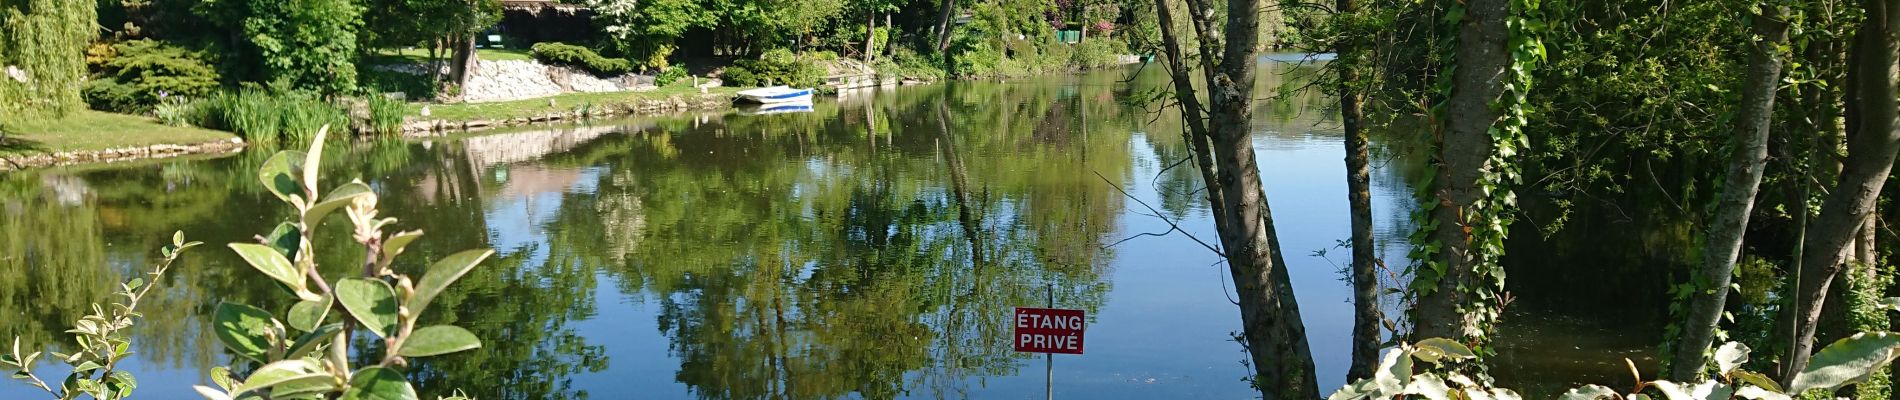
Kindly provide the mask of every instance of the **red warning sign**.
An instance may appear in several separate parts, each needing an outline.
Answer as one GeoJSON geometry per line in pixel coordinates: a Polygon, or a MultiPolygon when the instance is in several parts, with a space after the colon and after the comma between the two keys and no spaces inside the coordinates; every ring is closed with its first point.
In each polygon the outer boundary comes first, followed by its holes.
{"type": "Polygon", "coordinates": [[[1066,354],[1082,354],[1086,321],[1084,310],[1016,307],[1015,310],[1014,349],[1018,352],[1055,353],[1066,354]]]}

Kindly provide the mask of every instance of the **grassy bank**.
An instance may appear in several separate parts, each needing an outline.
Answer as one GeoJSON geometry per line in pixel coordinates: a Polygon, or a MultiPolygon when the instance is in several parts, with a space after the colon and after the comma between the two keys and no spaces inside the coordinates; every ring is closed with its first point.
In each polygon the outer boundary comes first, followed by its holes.
{"type": "MultiPolygon", "coordinates": [[[[572,93],[543,98],[498,102],[450,104],[429,104],[413,103],[408,106],[407,114],[415,118],[454,121],[491,120],[532,117],[558,113],[575,111],[584,107],[602,108],[611,106],[663,100],[676,96],[691,98],[702,96],[696,89],[683,84],[677,84],[648,91],[636,92],[572,93]],[[431,113],[427,118],[420,116],[419,111],[424,106],[429,106],[431,113]]],[[[705,96],[731,96],[741,88],[710,88],[705,96]]]]}
{"type": "Polygon", "coordinates": [[[73,114],[62,120],[12,124],[5,125],[5,141],[0,143],[0,156],[15,156],[48,153],[103,150],[166,144],[184,145],[231,139],[236,136],[231,133],[192,127],[179,127],[164,125],[148,117],[85,110],[73,114]]]}

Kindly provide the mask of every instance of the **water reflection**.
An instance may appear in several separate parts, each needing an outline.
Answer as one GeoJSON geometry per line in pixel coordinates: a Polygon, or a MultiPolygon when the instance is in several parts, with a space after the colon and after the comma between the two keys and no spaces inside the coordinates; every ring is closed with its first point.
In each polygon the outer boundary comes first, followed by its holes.
{"type": "MultiPolygon", "coordinates": [[[[395,267],[414,274],[428,261],[461,249],[491,246],[501,253],[436,300],[431,322],[463,325],[487,342],[482,350],[428,359],[408,371],[426,398],[459,389],[483,399],[600,398],[946,398],[1024,396],[1041,392],[1041,362],[1008,347],[1010,306],[1041,306],[1052,292],[1057,305],[1091,312],[1090,355],[1057,358],[1058,390],[1068,395],[1108,398],[1249,397],[1240,347],[1226,339],[1238,326],[1216,258],[1180,234],[1103,246],[1135,233],[1164,231],[1162,219],[1179,220],[1196,236],[1212,238],[1197,173],[1184,166],[1178,114],[1154,114],[1120,100],[1165,78],[1151,68],[1130,89],[1119,72],[1014,84],[966,83],[858,93],[803,114],[703,115],[623,121],[427,140],[362,142],[325,152],[329,186],[360,177],[381,193],[384,212],[428,233],[395,267]],[[1161,211],[1151,216],[1103,179],[1161,211]]],[[[0,179],[0,335],[23,335],[32,346],[55,346],[65,325],[107,294],[103,288],[154,258],[149,252],[179,228],[208,243],[247,241],[288,214],[255,184],[255,170],[269,152],[249,151],[232,157],[14,173],[0,179]]],[[[1314,93],[1272,92],[1304,83],[1296,68],[1277,64],[1261,75],[1266,96],[1256,124],[1263,168],[1292,255],[1329,247],[1346,236],[1342,155],[1326,99],[1314,93]]],[[[140,396],[190,399],[188,384],[228,358],[201,325],[219,300],[282,309],[290,304],[233,256],[213,246],[186,257],[135,333],[140,351],[129,367],[147,382],[140,396]]],[[[1344,368],[1351,305],[1334,265],[1315,257],[1288,257],[1302,302],[1325,386],[1337,387],[1344,368]]],[[[1374,190],[1381,250],[1391,260],[1402,256],[1408,162],[1376,165],[1374,190]]],[[[353,250],[319,255],[329,277],[348,273],[353,250]]],[[[312,238],[319,248],[353,248],[347,235],[336,229],[312,238]]],[[[0,399],[31,394],[22,386],[0,384],[0,399]]]]}

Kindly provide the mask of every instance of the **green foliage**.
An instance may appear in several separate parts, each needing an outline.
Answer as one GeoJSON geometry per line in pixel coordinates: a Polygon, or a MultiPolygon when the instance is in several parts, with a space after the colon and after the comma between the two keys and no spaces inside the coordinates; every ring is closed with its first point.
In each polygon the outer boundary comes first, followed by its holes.
{"type": "Polygon", "coordinates": [[[11,121],[22,119],[59,118],[82,107],[80,87],[84,77],[84,51],[96,34],[97,2],[80,0],[0,0],[0,50],[0,94],[0,120],[11,121]]]}
{"type": "Polygon", "coordinates": [[[880,75],[929,80],[941,79],[947,76],[940,61],[935,60],[904,47],[895,48],[892,56],[878,59],[872,66],[880,75]]]}
{"type": "Polygon", "coordinates": [[[687,76],[687,72],[685,68],[677,66],[672,66],[662,70],[655,76],[655,86],[666,86],[678,81],[687,76]]]}
{"type": "Polygon", "coordinates": [[[227,66],[226,75],[235,75],[239,80],[259,82],[287,81],[296,89],[316,91],[328,96],[357,90],[357,73],[354,63],[357,53],[356,33],[362,25],[361,8],[350,0],[209,0],[194,8],[203,17],[237,33],[224,60],[227,66]]]}
{"type": "Polygon", "coordinates": [[[124,297],[123,301],[115,302],[104,308],[95,303],[92,307],[93,313],[76,321],[73,329],[69,330],[80,349],[70,354],[51,353],[57,360],[73,368],[56,390],[33,373],[36,360],[43,354],[38,351],[22,352],[19,338],[15,337],[10,354],[0,354],[0,371],[8,371],[14,379],[22,380],[45,391],[54,398],[64,400],[75,399],[83,395],[100,400],[113,400],[127,398],[137,386],[137,380],[131,373],[117,369],[118,363],[131,355],[132,340],[128,332],[143,315],[137,311],[138,306],[184,251],[202,243],[184,241],[183,232],[175,232],[171,244],[163,247],[159,254],[165,259],[145,278],[136,278],[120,284],[116,295],[124,297]]]}
{"type": "Polygon", "coordinates": [[[258,175],[265,187],[291,206],[297,216],[266,236],[268,244],[234,243],[230,246],[252,267],[280,284],[299,302],[281,320],[261,309],[231,302],[221,305],[212,329],[226,346],[249,360],[255,368],[218,368],[211,371],[215,387],[195,386],[206,399],[224,400],[266,393],[275,398],[416,399],[416,391],[399,369],[407,365],[406,358],[433,356],[481,348],[480,341],[465,329],[448,325],[416,327],[434,297],[490,255],[492,250],[471,250],[438,260],[418,281],[389,269],[396,256],[422,233],[413,231],[386,236],[382,230],[398,220],[378,217],[377,195],[358,180],[321,195],[318,184],[326,127],[318,131],[308,152],[281,151],[259,168],[258,175]],[[344,276],[329,284],[318,272],[316,249],[310,239],[324,216],[341,208],[353,226],[350,236],[362,246],[369,262],[358,276],[344,276]],[[364,327],[383,341],[382,356],[359,366],[351,359],[351,330],[364,327]],[[232,371],[252,371],[239,377],[232,371]]]}
{"type": "Polygon", "coordinates": [[[614,75],[623,74],[632,70],[632,65],[628,60],[619,58],[606,58],[591,50],[584,47],[555,42],[547,42],[534,44],[531,49],[534,57],[546,63],[571,66],[586,70],[597,75],[614,75]]]}
{"type": "Polygon", "coordinates": [[[190,99],[180,96],[168,96],[161,100],[154,108],[154,114],[161,123],[172,126],[189,126],[196,116],[197,105],[190,99]]]}
{"type": "MultiPolygon", "coordinates": [[[[1797,395],[1827,393],[1848,384],[1862,381],[1900,357],[1900,334],[1888,332],[1860,333],[1830,345],[1817,354],[1809,366],[1795,376],[1787,390],[1764,375],[1741,368],[1749,361],[1750,348],[1739,343],[1729,342],[1716,351],[1716,379],[1698,382],[1642,381],[1639,377],[1633,392],[1626,395],[1604,386],[1588,385],[1573,389],[1559,397],[1564,400],[1637,399],[1659,398],[1671,400],[1724,400],[1733,398],[1763,400],[1785,400],[1797,395]]],[[[1476,359],[1468,348],[1448,340],[1434,338],[1412,345],[1401,344],[1387,352],[1373,378],[1352,382],[1330,396],[1328,400],[1380,399],[1398,396],[1415,396],[1434,399],[1520,399],[1512,390],[1491,387],[1487,380],[1475,380],[1455,372],[1433,373],[1415,373],[1411,360],[1415,359],[1443,368],[1447,362],[1476,359]]],[[[1632,362],[1631,373],[1637,375],[1632,362]]]]}
{"type": "Polygon", "coordinates": [[[754,60],[741,60],[728,67],[722,79],[729,85],[744,86],[761,86],[782,85],[794,87],[814,87],[822,84],[826,73],[825,69],[814,62],[814,58],[823,58],[822,54],[802,57],[788,50],[779,49],[766,52],[761,58],[754,60]]]}
{"type": "Polygon", "coordinates": [[[325,125],[346,126],[349,121],[347,113],[341,108],[309,92],[296,91],[278,92],[248,88],[235,91],[220,92],[197,104],[197,108],[188,114],[193,116],[192,125],[233,132],[253,142],[273,143],[279,140],[301,140],[325,125]]]}
{"type": "Polygon", "coordinates": [[[407,113],[406,105],[403,101],[395,99],[385,95],[372,93],[365,99],[369,113],[368,130],[374,133],[387,135],[400,133],[404,118],[407,113]]]}
{"type": "Polygon", "coordinates": [[[93,109],[126,113],[139,113],[151,109],[170,96],[200,97],[213,93],[219,85],[220,76],[201,52],[195,52],[164,42],[148,39],[141,39],[110,45],[111,52],[96,63],[94,76],[84,86],[84,96],[93,109]]]}
{"type": "Polygon", "coordinates": [[[665,68],[665,60],[676,47],[674,41],[691,28],[709,25],[714,22],[714,14],[695,0],[587,0],[595,14],[595,23],[604,31],[612,48],[622,54],[631,55],[646,61],[648,67],[665,68]]]}
{"type": "Polygon", "coordinates": [[[1089,39],[1075,46],[1069,65],[1077,69],[1098,69],[1120,65],[1120,57],[1129,52],[1127,44],[1117,39],[1089,39]]]}
{"type": "Polygon", "coordinates": [[[475,34],[500,20],[501,8],[498,0],[365,0],[360,2],[363,6],[363,29],[358,32],[359,47],[364,49],[414,46],[432,40],[454,36],[475,34]]]}

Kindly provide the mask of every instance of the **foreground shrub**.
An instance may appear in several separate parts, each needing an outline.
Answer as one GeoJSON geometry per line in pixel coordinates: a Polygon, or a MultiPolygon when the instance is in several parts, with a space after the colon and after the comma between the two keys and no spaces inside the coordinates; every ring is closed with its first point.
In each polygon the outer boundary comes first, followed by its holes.
{"type": "Polygon", "coordinates": [[[655,76],[655,86],[668,86],[678,81],[687,76],[687,71],[683,67],[675,66],[665,68],[655,76]]]}
{"type": "Polygon", "coordinates": [[[15,336],[10,353],[0,354],[0,371],[9,372],[14,379],[22,380],[46,392],[55,399],[77,399],[83,394],[97,400],[115,400],[129,397],[137,385],[137,379],[128,371],[116,369],[118,363],[129,357],[132,342],[129,332],[141,317],[137,310],[140,303],[159,283],[184,250],[200,245],[200,242],[186,242],[181,231],[172,236],[172,244],[161,248],[162,262],[145,276],[120,283],[116,295],[123,298],[104,308],[94,305],[94,312],[75,322],[75,328],[69,331],[78,345],[78,350],[70,354],[54,353],[54,360],[67,364],[72,370],[64,379],[55,380],[57,387],[49,385],[34,372],[35,363],[43,353],[39,351],[22,352],[19,338],[15,336]]]}
{"type": "Polygon", "coordinates": [[[532,57],[545,63],[572,66],[586,70],[597,75],[615,75],[627,73],[633,68],[631,62],[625,59],[603,57],[588,48],[556,42],[535,43],[531,48],[532,57]]]}
{"type": "Polygon", "coordinates": [[[217,89],[220,76],[201,54],[158,40],[142,39],[114,44],[96,51],[88,58],[95,74],[82,88],[82,94],[91,107],[99,110],[126,113],[141,113],[150,110],[166,97],[173,96],[198,97],[208,95],[217,89]]]}

